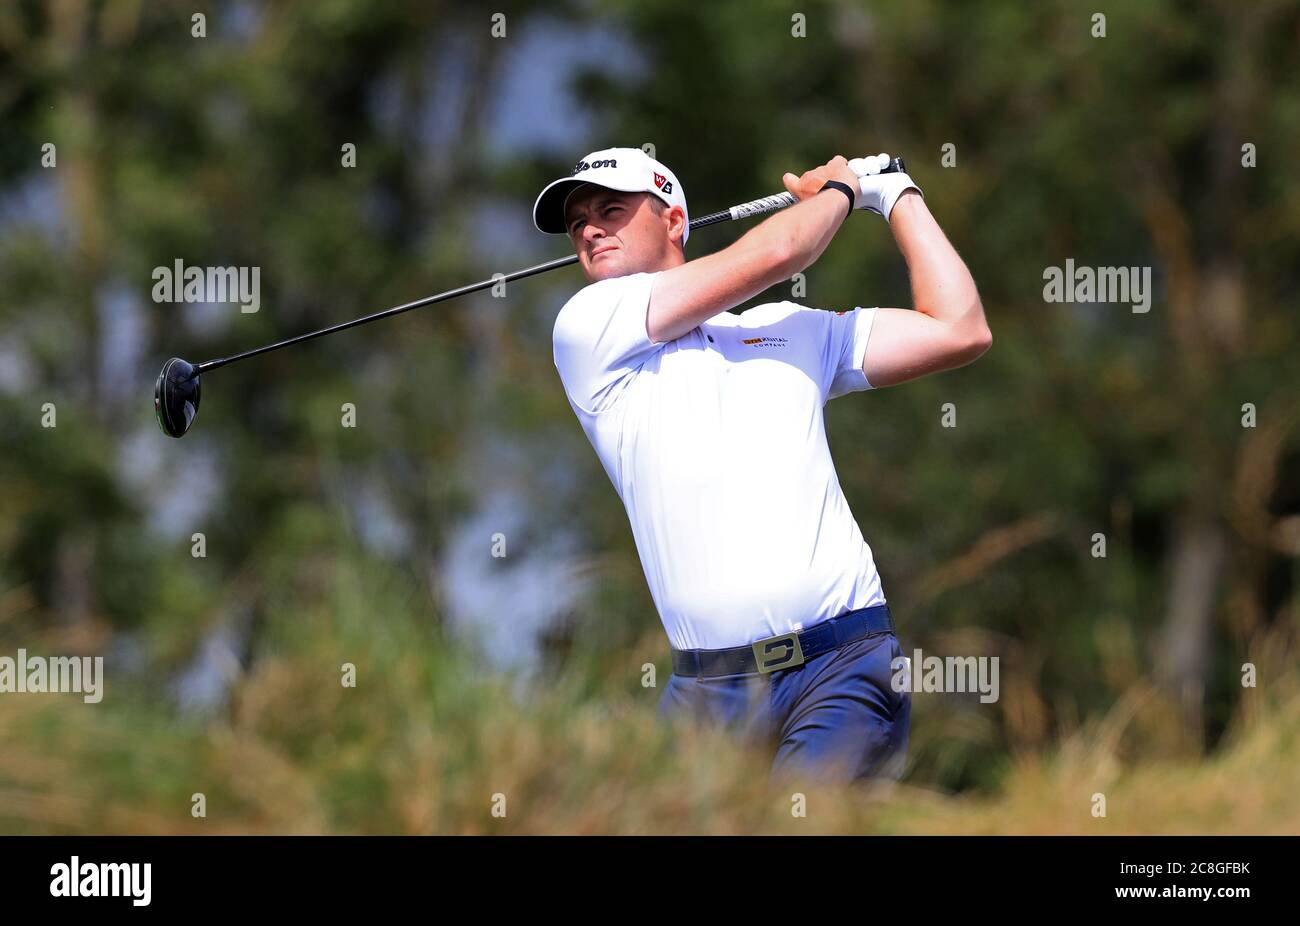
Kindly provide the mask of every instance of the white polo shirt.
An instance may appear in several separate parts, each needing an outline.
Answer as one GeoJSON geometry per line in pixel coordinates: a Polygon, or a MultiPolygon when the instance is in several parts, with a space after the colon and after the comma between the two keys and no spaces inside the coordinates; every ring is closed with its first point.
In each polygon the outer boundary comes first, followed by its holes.
{"type": "Polygon", "coordinates": [[[554,325],[554,360],[571,404],[626,509],[649,587],[672,646],[679,649],[722,649],[805,628],[841,613],[885,602],[871,552],[848,507],[833,466],[824,429],[823,408],[828,398],[872,388],[861,368],[876,308],[837,312],[805,308],[789,302],[763,304],[738,315],[723,312],[674,341],[654,344],[646,333],[647,308],[656,273],[641,273],[589,284],[564,305],[554,325]]]}

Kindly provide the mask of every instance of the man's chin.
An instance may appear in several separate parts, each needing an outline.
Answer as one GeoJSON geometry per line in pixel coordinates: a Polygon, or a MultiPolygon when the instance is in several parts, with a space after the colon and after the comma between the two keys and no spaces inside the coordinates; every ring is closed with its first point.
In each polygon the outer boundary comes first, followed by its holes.
{"type": "Polygon", "coordinates": [[[587,269],[587,276],[593,282],[629,275],[638,272],[637,268],[630,266],[620,255],[614,254],[598,255],[596,259],[590,262],[587,269]]]}

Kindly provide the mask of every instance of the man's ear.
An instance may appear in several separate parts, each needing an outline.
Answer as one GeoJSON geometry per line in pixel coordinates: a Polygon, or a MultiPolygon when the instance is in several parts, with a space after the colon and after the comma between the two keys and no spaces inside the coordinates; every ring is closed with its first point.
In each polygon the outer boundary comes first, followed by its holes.
{"type": "Polygon", "coordinates": [[[680,247],[684,248],[684,237],[687,223],[684,210],[679,206],[673,205],[666,212],[670,237],[680,247]]]}

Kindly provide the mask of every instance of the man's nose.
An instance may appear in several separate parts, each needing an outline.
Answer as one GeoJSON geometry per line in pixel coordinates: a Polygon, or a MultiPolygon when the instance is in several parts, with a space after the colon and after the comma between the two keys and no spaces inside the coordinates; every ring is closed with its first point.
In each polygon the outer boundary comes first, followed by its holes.
{"type": "Polygon", "coordinates": [[[594,224],[589,221],[583,228],[583,241],[588,242],[596,238],[605,236],[603,229],[594,224]]]}

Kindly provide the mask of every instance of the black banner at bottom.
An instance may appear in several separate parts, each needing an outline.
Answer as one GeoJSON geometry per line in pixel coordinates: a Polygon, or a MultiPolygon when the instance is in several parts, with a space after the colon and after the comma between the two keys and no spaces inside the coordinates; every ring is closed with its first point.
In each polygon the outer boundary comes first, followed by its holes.
{"type": "Polygon", "coordinates": [[[514,905],[535,915],[575,895],[613,891],[627,903],[721,917],[735,916],[752,902],[752,915],[794,914],[824,891],[843,899],[845,891],[887,889],[911,898],[910,903],[951,911],[955,903],[986,911],[1102,910],[1185,913],[1194,905],[1224,916],[1264,903],[1285,903],[1296,889],[1285,883],[1298,845],[1295,837],[994,837],[734,838],[722,843],[713,838],[413,837],[185,837],[0,837],[0,875],[6,909],[121,914],[192,911],[215,914],[285,910],[333,915],[406,901],[447,903],[497,913],[514,905]]]}

